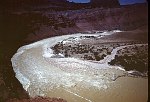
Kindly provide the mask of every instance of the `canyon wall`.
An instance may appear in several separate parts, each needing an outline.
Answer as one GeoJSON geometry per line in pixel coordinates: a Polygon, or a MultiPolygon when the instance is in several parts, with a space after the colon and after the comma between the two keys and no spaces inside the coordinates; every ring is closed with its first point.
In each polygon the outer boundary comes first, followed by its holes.
{"type": "Polygon", "coordinates": [[[116,8],[99,8],[89,9],[73,10],[57,12],[53,13],[45,12],[44,15],[48,18],[45,24],[41,24],[38,28],[38,29],[34,34],[30,34],[29,39],[40,39],[52,36],[68,34],[76,33],[81,32],[95,31],[112,30],[132,30],[139,29],[147,27],[148,23],[148,9],[146,4],[139,4],[141,5],[124,6],[116,8]]]}

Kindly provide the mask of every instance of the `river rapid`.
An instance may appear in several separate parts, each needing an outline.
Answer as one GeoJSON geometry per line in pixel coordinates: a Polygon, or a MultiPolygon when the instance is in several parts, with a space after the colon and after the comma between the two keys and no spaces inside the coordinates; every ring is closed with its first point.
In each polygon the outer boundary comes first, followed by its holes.
{"type": "MultiPolygon", "coordinates": [[[[113,59],[118,50],[127,46],[124,46],[118,47],[114,49],[110,55],[108,55],[102,60],[96,63],[75,58],[66,58],[60,54],[61,58],[52,58],[54,55],[53,50],[49,48],[61,41],[70,37],[89,36],[98,36],[104,34],[113,34],[113,32],[104,32],[106,33],[86,34],[76,34],[59,36],[46,39],[36,42],[32,44],[26,45],[18,49],[17,53],[11,58],[13,69],[16,73],[16,77],[20,82],[31,97],[39,96],[58,97],[66,99],[69,102],[108,102],[112,101],[117,102],[135,102],[133,101],[140,102],[146,102],[148,95],[147,88],[148,90],[148,80],[141,78],[134,78],[126,76],[129,73],[122,68],[118,66],[111,66],[107,63],[113,59]],[[116,79],[121,76],[124,76],[118,79],[116,79]]],[[[128,47],[132,45],[127,45],[128,47]]]]}

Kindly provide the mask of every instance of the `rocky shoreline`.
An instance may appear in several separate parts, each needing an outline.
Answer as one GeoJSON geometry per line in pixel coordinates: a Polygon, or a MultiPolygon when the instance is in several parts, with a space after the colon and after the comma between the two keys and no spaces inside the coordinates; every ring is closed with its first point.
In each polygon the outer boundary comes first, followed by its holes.
{"type": "Polygon", "coordinates": [[[101,42],[97,44],[90,44],[90,41],[93,40],[99,40],[102,36],[102,34],[100,38],[98,37],[100,36],[80,36],[78,39],[77,37],[71,38],[66,39],[58,43],[52,47],[51,47],[54,52],[53,53],[58,56],[55,56],[55,58],[61,57],[59,58],[67,57],[71,57],[78,58],[83,60],[98,61],[102,60],[106,56],[111,54],[112,50],[116,48],[116,47],[127,46],[117,51],[117,53],[112,61],[108,62],[108,64],[113,65],[122,66],[126,71],[130,71],[129,76],[138,77],[138,76],[143,77],[147,77],[148,75],[148,53],[148,45],[144,43],[140,45],[138,41],[123,42],[125,41],[119,42],[111,42],[103,43],[101,42]],[[85,42],[88,38],[88,42],[83,44],[82,43],[85,39],[85,42]],[[123,57],[122,60],[119,58],[123,57]],[[136,56],[139,58],[134,58],[136,56]],[[128,61],[133,61],[131,62],[126,62],[128,61]],[[57,55],[60,54],[62,55],[57,55]],[[128,46],[129,44],[129,48],[128,46]],[[137,59],[137,63],[136,61],[137,59]],[[131,72],[132,70],[132,74],[131,72]],[[140,56],[141,55],[143,56],[140,56]],[[129,57],[131,58],[128,58],[129,57]],[[120,62],[117,62],[118,61],[120,62]],[[137,65],[138,64],[140,65],[137,65]]]}

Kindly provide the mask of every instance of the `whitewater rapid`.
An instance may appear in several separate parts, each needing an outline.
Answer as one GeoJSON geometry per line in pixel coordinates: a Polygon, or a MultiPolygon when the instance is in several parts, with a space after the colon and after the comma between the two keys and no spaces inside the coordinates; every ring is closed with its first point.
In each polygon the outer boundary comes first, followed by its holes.
{"type": "MultiPolygon", "coordinates": [[[[93,101],[84,97],[73,91],[74,90],[78,87],[87,89],[92,88],[96,90],[106,90],[109,88],[109,84],[114,82],[114,78],[115,79],[119,76],[123,76],[127,74],[127,72],[120,67],[116,66],[112,66],[108,65],[108,61],[109,63],[115,56],[118,50],[122,49],[123,48],[127,46],[116,47],[112,52],[111,55],[106,56],[103,60],[100,61],[100,63],[95,63],[88,61],[78,59],[74,58],[50,58],[55,55],[54,54],[52,49],[51,48],[51,47],[59,42],[60,42],[71,37],[88,36],[98,36],[103,33],[98,33],[94,34],[80,34],[66,35],[54,37],[46,39],[36,42],[32,44],[26,45],[18,49],[17,53],[11,58],[13,69],[16,73],[16,77],[20,82],[23,86],[24,89],[28,92],[31,97],[40,96],[46,96],[47,94],[53,90],[61,89],[68,93],[76,95],[73,97],[77,97],[80,98],[84,100],[83,102],[88,102],[86,101],[93,102],[93,101]]],[[[65,57],[61,54],[58,54],[63,57],[65,57]]]]}

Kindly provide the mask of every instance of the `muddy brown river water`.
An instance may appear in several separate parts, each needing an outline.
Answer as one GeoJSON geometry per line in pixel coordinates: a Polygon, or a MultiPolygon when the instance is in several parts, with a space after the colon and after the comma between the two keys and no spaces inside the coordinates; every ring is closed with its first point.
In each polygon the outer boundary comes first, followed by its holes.
{"type": "Polygon", "coordinates": [[[56,97],[65,99],[69,102],[146,102],[148,98],[148,79],[140,78],[135,78],[126,76],[127,72],[124,70],[120,70],[120,68],[116,66],[111,66],[106,63],[95,63],[74,58],[51,58],[53,51],[48,49],[59,41],[60,41],[69,37],[79,36],[84,34],[77,34],[73,35],[68,35],[50,38],[28,45],[21,47],[13,57],[11,60],[12,62],[13,68],[16,74],[17,79],[20,81],[24,88],[29,94],[31,97],[40,96],[56,97]],[[112,80],[118,76],[124,76],[116,79],[117,80],[112,80]]]}

